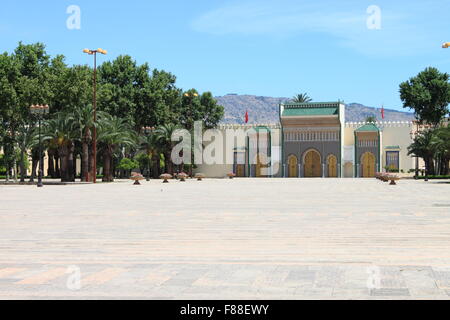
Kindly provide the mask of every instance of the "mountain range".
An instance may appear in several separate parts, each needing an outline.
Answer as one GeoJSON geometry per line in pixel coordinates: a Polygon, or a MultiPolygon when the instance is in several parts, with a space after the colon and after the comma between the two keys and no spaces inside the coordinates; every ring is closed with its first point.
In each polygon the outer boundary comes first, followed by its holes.
{"type": "MultiPolygon", "coordinates": [[[[288,98],[281,98],[260,96],[228,94],[228,95],[216,97],[217,102],[225,108],[225,116],[221,123],[243,124],[246,111],[249,113],[249,123],[260,124],[276,123],[279,122],[279,113],[278,115],[279,104],[291,100],[288,98]]],[[[346,104],[346,122],[355,122],[364,121],[368,116],[373,116],[382,121],[380,107],[376,108],[363,105],[359,103],[346,104]]],[[[414,119],[414,114],[409,112],[403,112],[389,109],[385,109],[385,117],[384,121],[410,121],[414,119]]]]}

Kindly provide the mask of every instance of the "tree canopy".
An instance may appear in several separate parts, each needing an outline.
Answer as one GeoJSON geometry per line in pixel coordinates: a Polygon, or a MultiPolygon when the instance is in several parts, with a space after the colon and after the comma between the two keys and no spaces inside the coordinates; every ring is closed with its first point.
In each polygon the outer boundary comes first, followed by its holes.
{"type": "MultiPolygon", "coordinates": [[[[15,165],[15,156],[17,149],[21,154],[20,159],[27,159],[31,151],[25,147],[23,129],[35,125],[36,119],[29,111],[32,104],[50,105],[50,113],[45,119],[45,141],[49,156],[49,170],[69,181],[73,179],[73,157],[78,155],[82,157],[83,175],[87,176],[92,163],[92,129],[96,126],[100,128],[98,139],[103,150],[103,159],[107,168],[107,180],[112,180],[115,151],[120,147],[135,140],[134,152],[139,149],[138,139],[132,138],[113,143],[109,140],[114,134],[128,137],[143,136],[147,128],[180,126],[191,130],[195,121],[203,121],[205,129],[216,126],[223,117],[224,111],[210,92],[199,93],[194,88],[186,92],[176,86],[176,76],[164,70],[151,69],[148,63],[138,64],[130,55],[121,55],[111,61],[107,61],[98,66],[97,81],[97,100],[98,112],[102,114],[100,123],[95,123],[89,118],[92,112],[93,70],[89,65],[67,65],[64,55],[49,56],[43,43],[25,44],[20,42],[15,50],[11,53],[6,52],[0,55],[0,146],[5,155],[3,161],[7,167],[8,174],[15,165]]],[[[24,160],[19,160],[22,174],[24,170],[24,160]]],[[[157,147],[161,154],[167,154],[167,150],[157,147]]]]}
{"type": "Polygon", "coordinates": [[[422,123],[426,123],[437,126],[441,121],[449,112],[448,104],[450,103],[450,91],[449,74],[445,73],[441,73],[438,69],[430,67],[421,72],[407,81],[400,84],[400,96],[403,103],[403,107],[413,109],[417,120],[422,123]]]}

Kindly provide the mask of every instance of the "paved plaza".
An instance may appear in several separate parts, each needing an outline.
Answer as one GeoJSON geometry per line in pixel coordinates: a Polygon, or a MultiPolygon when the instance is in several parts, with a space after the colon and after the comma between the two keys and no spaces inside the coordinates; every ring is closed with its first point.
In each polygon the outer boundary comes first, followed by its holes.
{"type": "Polygon", "coordinates": [[[135,187],[128,180],[111,184],[50,186],[39,189],[33,186],[0,186],[0,299],[112,299],[346,299],[450,299],[450,181],[425,181],[403,180],[395,187],[373,179],[207,179],[203,181],[190,180],[186,182],[172,181],[167,185],[156,179],[135,187]]]}

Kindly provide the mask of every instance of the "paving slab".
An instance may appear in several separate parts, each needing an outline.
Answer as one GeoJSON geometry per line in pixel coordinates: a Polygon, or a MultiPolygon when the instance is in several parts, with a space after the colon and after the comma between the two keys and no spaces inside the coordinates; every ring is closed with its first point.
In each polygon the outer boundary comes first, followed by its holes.
{"type": "Polygon", "coordinates": [[[160,180],[143,181],[141,186],[134,186],[128,181],[109,184],[47,185],[43,188],[20,185],[0,185],[0,299],[291,299],[450,299],[450,185],[432,181],[401,180],[397,186],[389,186],[374,179],[207,179],[203,181],[189,180],[185,183],[174,181],[163,185],[160,180]],[[69,288],[67,284],[78,279],[75,270],[80,270],[80,289],[69,288]]]}

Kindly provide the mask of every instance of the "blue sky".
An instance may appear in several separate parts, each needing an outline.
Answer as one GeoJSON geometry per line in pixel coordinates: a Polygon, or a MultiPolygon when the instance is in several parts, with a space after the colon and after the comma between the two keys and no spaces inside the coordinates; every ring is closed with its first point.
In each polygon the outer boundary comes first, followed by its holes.
{"type": "Polygon", "coordinates": [[[131,54],[139,63],[148,62],[152,68],[166,69],[178,76],[178,85],[185,89],[196,88],[202,91],[212,91],[215,96],[230,93],[290,97],[299,92],[306,92],[317,101],[333,101],[339,99],[379,107],[384,104],[386,108],[402,110],[398,92],[398,84],[429,66],[433,66],[450,73],[450,50],[440,49],[442,42],[450,40],[450,1],[398,1],[364,0],[344,1],[243,0],[237,1],[199,0],[184,1],[180,0],[164,1],[141,0],[115,1],[96,0],[20,1],[2,0],[0,19],[0,51],[12,51],[20,40],[29,43],[39,41],[45,43],[50,54],[63,53],[71,65],[91,63],[90,57],[82,53],[82,48],[105,48],[110,54],[100,59],[112,59],[121,54],[131,54]],[[70,15],[66,12],[69,5],[77,5],[81,11],[81,30],[69,30],[65,23],[70,15]],[[367,28],[368,8],[375,4],[381,11],[381,29],[367,28]]]}

